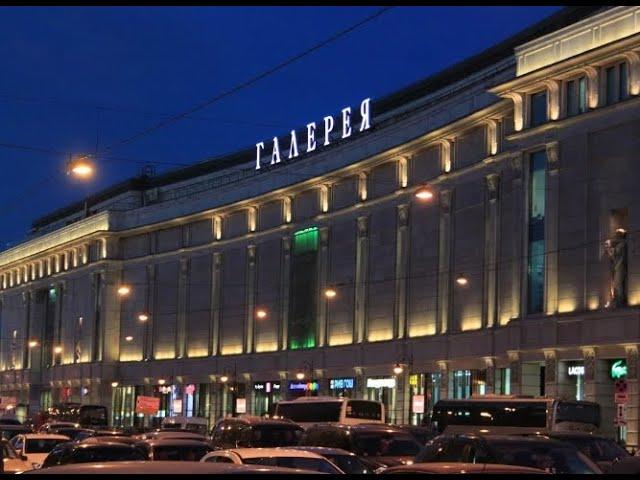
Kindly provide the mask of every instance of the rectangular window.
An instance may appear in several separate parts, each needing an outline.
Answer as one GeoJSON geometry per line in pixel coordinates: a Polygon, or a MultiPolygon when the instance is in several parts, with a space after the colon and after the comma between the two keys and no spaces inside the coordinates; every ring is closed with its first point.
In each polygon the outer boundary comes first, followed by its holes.
{"type": "Polygon", "coordinates": [[[616,87],[616,67],[610,67],[606,69],[606,104],[610,105],[617,102],[616,87]]]}
{"type": "Polygon", "coordinates": [[[624,62],[618,65],[619,83],[618,87],[619,95],[619,99],[622,100],[626,99],[628,96],[628,69],[627,64],[628,63],[624,62]]]}
{"type": "Polygon", "coordinates": [[[44,337],[42,343],[42,357],[43,366],[47,367],[52,366],[55,323],[56,309],[57,301],[58,297],[56,288],[50,288],[46,293],[46,304],[44,324],[44,337]]]}
{"type": "Polygon", "coordinates": [[[530,126],[533,127],[547,122],[547,91],[543,91],[531,95],[530,100],[531,113],[530,118],[530,126]]]}
{"type": "Polygon", "coordinates": [[[453,378],[453,394],[452,398],[457,399],[463,399],[471,397],[472,387],[471,370],[457,370],[452,372],[453,378]]]}
{"type": "Polygon", "coordinates": [[[586,112],[586,77],[581,77],[581,78],[569,81],[566,84],[566,98],[567,116],[574,116],[578,114],[586,112]]]}
{"type": "Polygon", "coordinates": [[[628,66],[626,62],[622,62],[605,69],[606,93],[605,99],[606,101],[606,105],[611,105],[629,97],[628,74],[628,66]]]}
{"type": "Polygon", "coordinates": [[[317,255],[319,240],[318,227],[312,227],[294,233],[293,240],[293,249],[291,272],[289,331],[289,349],[312,348],[316,346],[316,314],[317,292],[317,255]]]}
{"type": "Polygon", "coordinates": [[[539,313],[543,311],[544,295],[545,242],[545,224],[546,162],[546,151],[532,153],[530,158],[529,195],[528,243],[528,313],[539,313]]]}

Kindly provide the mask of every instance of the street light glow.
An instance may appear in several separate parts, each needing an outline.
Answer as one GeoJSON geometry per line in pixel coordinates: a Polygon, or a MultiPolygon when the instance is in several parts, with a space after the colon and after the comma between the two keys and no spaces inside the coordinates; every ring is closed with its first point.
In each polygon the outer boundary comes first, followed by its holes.
{"type": "Polygon", "coordinates": [[[149,318],[148,314],[142,313],[138,315],[138,320],[142,322],[146,322],[149,318]]]}
{"type": "Polygon", "coordinates": [[[114,389],[115,388],[119,385],[119,382],[115,381],[111,383],[111,385],[114,389]]]}
{"type": "Polygon", "coordinates": [[[305,376],[304,372],[297,372],[296,374],[296,378],[299,380],[303,380],[305,377],[305,376]]]}
{"type": "Polygon", "coordinates": [[[337,295],[337,293],[335,289],[330,287],[325,290],[325,294],[326,298],[331,299],[335,298],[337,295]]]}
{"type": "Polygon", "coordinates": [[[38,346],[39,346],[39,344],[37,340],[30,340],[28,343],[29,348],[34,348],[38,346]]]}
{"type": "Polygon", "coordinates": [[[76,159],[69,162],[68,169],[68,174],[69,174],[82,179],[86,179],[90,177],[94,174],[95,169],[91,161],[86,157],[82,157],[76,159]]]}
{"type": "Polygon", "coordinates": [[[119,296],[128,296],[131,291],[130,287],[125,285],[123,285],[118,288],[117,292],[119,296]]]}
{"type": "Polygon", "coordinates": [[[432,191],[428,188],[426,187],[422,187],[417,190],[415,194],[416,198],[417,198],[422,201],[429,201],[433,199],[434,195],[432,191]]]}
{"type": "Polygon", "coordinates": [[[267,313],[266,310],[262,309],[258,309],[256,312],[256,315],[258,319],[263,319],[267,317],[267,313]]]}
{"type": "Polygon", "coordinates": [[[160,385],[164,385],[166,382],[166,380],[161,378],[161,379],[158,380],[158,384],[160,385]]]}
{"type": "Polygon", "coordinates": [[[456,283],[461,286],[465,286],[468,284],[468,280],[462,273],[460,274],[459,274],[456,280],[456,283]]]}
{"type": "Polygon", "coordinates": [[[404,369],[403,369],[402,365],[398,364],[396,364],[393,369],[394,374],[399,375],[403,372],[404,369]]]}
{"type": "Polygon", "coordinates": [[[54,353],[57,354],[58,354],[62,353],[63,349],[62,346],[56,346],[54,349],[54,353]]]}
{"type": "Polygon", "coordinates": [[[228,381],[228,377],[227,375],[223,375],[220,377],[220,381],[223,383],[226,383],[228,381]]]}
{"type": "Polygon", "coordinates": [[[126,335],[125,339],[127,342],[131,342],[133,340],[133,336],[129,336],[131,335],[127,336],[126,335]]]}

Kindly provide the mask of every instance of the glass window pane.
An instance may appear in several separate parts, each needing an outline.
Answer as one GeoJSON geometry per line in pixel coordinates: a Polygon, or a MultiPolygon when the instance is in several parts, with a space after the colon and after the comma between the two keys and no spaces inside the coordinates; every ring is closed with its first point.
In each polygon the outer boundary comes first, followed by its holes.
{"type": "Polygon", "coordinates": [[[532,154],[530,158],[529,205],[529,230],[528,269],[528,313],[539,313],[543,310],[544,286],[545,248],[544,235],[546,184],[546,154],[543,150],[532,154]]]}
{"type": "Polygon", "coordinates": [[[566,85],[567,110],[567,116],[572,116],[578,114],[578,106],[576,86],[576,81],[569,81],[566,85]]]}
{"type": "Polygon", "coordinates": [[[616,94],[616,67],[610,67],[606,69],[606,104],[611,105],[617,101],[616,94]]]}
{"type": "Polygon", "coordinates": [[[546,91],[543,92],[539,92],[531,95],[531,123],[530,121],[531,126],[536,126],[547,122],[547,95],[546,91]]]}
{"type": "Polygon", "coordinates": [[[618,86],[619,94],[619,99],[624,99],[628,97],[628,67],[626,62],[624,62],[619,65],[619,88],[618,86]]]}
{"type": "Polygon", "coordinates": [[[581,77],[578,82],[578,103],[579,101],[578,109],[581,114],[587,111],[587,86],[586,77],[581,77]]]}

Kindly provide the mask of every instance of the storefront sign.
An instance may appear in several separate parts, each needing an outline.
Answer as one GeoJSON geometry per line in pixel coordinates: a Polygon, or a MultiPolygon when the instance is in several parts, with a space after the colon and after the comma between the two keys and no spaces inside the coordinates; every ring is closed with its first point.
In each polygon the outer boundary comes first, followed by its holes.
{"type": "Polygon", "coordinates": [[[194,384],[190,384],[185,387],[185,393],[188,395],[192,395],[194,394],[196,389],[194,384]]]}
{"type": "Polygon", "coordinates": [[[389,377],[387,378],[368,378],[366,383],[367,388],[396,388],[396,379],[393,377],[389,377]]]}
{"type": "Polygon", "coordinates": [[[610,370],[610,375],[612,379],[619,379],[627,375],[627,366],[625,360],[617,360],[612,363],[610,370]]]}
{"type": "Polygon", "coordinates": [[[181,414],[182,412],[182,399],[180,398],[173,400],[173,414],[181,414]]]}
{"type": "Polygon", "coordinates": [[[338,378],[330,379],[330,390],[338,390],[353,389],[355,386],[355,379],[350,377],[345,378],[338,378]]]}
{"type": "Polygon", "coordinates": [[[244,398],[237,398],[236,401],[236,413],[240,414],[242,413],[246,413],[246,399],[244,398]]]}
{"type": "Polygon", "coordinates": [[[160,405],[160,398],[156,397],[138,396],[136,399],[136,403],[135,412],[148,415],[156,415],[159,409],[160,405]]]}
{"type": "Polygon", "coordinates": [[[616,407],[616,416],[614,420],[614,425],[619,426],[625,426],[627,423],[626,412],[626,408],[625,404],[617,404],[616,407]]]}
{"type": "Polygon", "coordinates": [[[371,125],[370,98],[365,98],[360,105],[360,112],[361,120],[359,125],[352,125],[352,111],[350,106],[342,109],[340,118],[336,121],[332,116],[325,116],[323,120],[322,137],[317,136],[317,126],[314,121],[306,125],[306,141],[302,139],[298,140],[296,130],[291,130],[288,148],[284,145],[280,146],[278,137],[274,137],[270,145],[260,142],[256,143],[256,170],[260,170],[262,154],[266,150],[271,152],[270,165],[280,164],[282,160],[290,160],[300,156],[300,152],[310,153],[316,150],[330,145],[332,140],[332,134],[335,130],[334,140],[338,137],[344,139],[369,129],[371,125]]]}
{"type": "Polygon", "coordinates": [[[585,371],[585,367],[582,365],[576,365],[572,366],[568,366],[568,374],[569,376],[573,376],[584,375],[585,371]]]}
{"type": "Polygon", "coordinates": [[[425,395],[413,395],[412,398],[412,413],[420,414],[424,414],[425,399],[425,395]]]}
{"type": "Polygon", "coordinates": [[[288,388],[291,391],[316,391],[320,388],[317,381],[305,382],[300,382],[290,381],[288,388]]]}
{"type": "Polygon", "coordinates": [[[274,391],[279,391],[281,387],[280,382],[255,382],[253,387],[255,391],[261,391],[267,393],[271,393],[274,391]]]}

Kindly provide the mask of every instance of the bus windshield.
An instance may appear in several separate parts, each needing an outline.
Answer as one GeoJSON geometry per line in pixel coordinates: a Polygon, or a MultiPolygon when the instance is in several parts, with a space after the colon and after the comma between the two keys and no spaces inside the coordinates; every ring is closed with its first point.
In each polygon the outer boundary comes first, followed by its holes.
{"type": "Polygon", "coordinates": [[[107,407],[99,405],[84,405],[68,403],[57,405],[49,409],[49,421],[60,421],[77,423],[83,427],[108,427],[108,422],[107,407]]]}
{"type": "Polygon", "coordinates": [[[277,415],[291,420],[295,422],[339,422],[342,403],[341,401],[320,401],[318,402],[279,402],[277,406],[277,415]]]}
{"type": "MultiPolygon", "coordinates": [[[[600,417],[600,407],[596,404],[566,401],[559,401],[555,413],[555,424],[573,424],[592,425],[596,429],[600,427],[601,418],[600,417]]],[[[561,425],[558,429],[564,429],[561,425]]]]}

